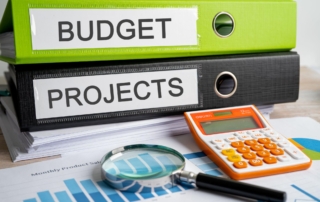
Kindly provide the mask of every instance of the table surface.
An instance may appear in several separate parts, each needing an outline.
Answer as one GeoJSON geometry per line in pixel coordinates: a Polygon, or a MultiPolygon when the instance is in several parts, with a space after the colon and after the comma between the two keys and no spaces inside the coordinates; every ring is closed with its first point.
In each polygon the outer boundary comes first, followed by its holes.
{"type": "MultiPolygon", "coordinates": [[[[290,103],[276,104],[273,111],[270,116],[272,118],[284,118],[300,116],[307,116],[312,118],[316,120],[320,123],[320,74],[319,74],[313,70],[306,67],[301,67],[300,76],[300,87],[299,98],[296,102],[290,103]]],[[[55,158],[59,158],[59,156],[52,157],[48,158],[44,158],[13,163],[11,160],[8,149],[1,131],[0,132],[0,169],[13,167],[51,159],[55,158]]]]}

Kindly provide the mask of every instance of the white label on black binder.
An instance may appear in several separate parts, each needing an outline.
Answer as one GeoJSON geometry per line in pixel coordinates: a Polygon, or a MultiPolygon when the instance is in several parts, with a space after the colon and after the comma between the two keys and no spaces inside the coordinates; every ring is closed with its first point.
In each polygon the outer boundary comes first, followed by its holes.
{"type": "Polygon", "coordinates": [[[189,69],[185,70],[158,71],[154,72],[132,73],[74,77],[39,79],[33,80],[36,115],[36,119],[42,119],[81,115],[95,114],[113,112],[120,112],[134,110],[169,107],[188,105],[194,105],[199,103],[197,69],[189,69]]]}
{"type": "Polygon", "coordinates": [[[39,50],[66,49],[105,48],[136,47],[168,46],[186,46],[198,44],[197,35],[197,23],[198,15],[197,8],[154,8],[132,9],[47,9],[29,8],[30,22],[30,26],[32,38],[32,50],[39,50]]]}

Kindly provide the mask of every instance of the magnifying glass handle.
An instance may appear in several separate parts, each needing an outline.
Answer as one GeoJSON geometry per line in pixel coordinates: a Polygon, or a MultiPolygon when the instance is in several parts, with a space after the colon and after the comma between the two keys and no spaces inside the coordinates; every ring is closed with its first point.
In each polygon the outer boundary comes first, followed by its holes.
{"type": "Polygon", "coordinates": [[[254,185],[233,180],[228,179],[200,173],[196,177],[195,182],[198,188],[202,188],[231,194],[245,197],[259,200],[263,201],[282,202],[286,201],[286,192],[284,192],[272,189],[262,187],[254,185]]]}

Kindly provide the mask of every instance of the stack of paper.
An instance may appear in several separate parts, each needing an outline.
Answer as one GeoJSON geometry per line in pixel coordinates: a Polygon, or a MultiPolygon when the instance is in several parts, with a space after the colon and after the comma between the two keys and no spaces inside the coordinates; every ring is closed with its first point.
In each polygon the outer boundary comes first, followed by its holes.
{"type": "Polygon", "coordinates": [[[121,123],[109,124],[81,127],[53,130],[34,132],[20,132],[12,101],[10,97],[2,97],[1,102],[5,109],[5,114],[2,110],[0,113],[0,125],[9,149],[10,154],[13,161],[18,161],[43,157],[58,155],[75,152],[101,147],[108,149],[111,144],[112,146],[126,144],[126,142],[139,141],[146,141],[161,137],[178,135],[187,133],[188,129],[183,116],[171,116],[154,119],[121,123]]]}
{"type": "MultiPolygon", "coordinates": [[[[5,112],[0,110],[0,122],[1,128],[8,146],[11,157],[14,162],[18,161],[50,156],[67,154],[91,149],[99,147],[106,148],[106,150],[125,144],[131,144],[135,142],[147,142],[150,140],[162,137],[179,135],[189,133],[189,130],[184,118],[182,115],[176,116],[169,116],[155,119],[109,124],[71,128],[33,132],[20,132],[13,104],[11,97],[2,97],[1,102],[5,109],[5,112]]],[[[265,116],[271,113],[274,105],[264,106],[258,107],[265,116]]]]}

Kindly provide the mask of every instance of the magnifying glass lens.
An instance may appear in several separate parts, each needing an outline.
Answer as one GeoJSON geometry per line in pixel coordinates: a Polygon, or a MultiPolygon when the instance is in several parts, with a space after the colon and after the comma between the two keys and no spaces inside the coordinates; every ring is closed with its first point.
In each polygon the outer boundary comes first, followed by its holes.
{"type": "Polygon", "coordinates": [[[125,147],[117,151],[113,150],[111,155],[104,157],[106,159],[102,161],[102,169],[105,174],[105,178],[110,181],[129,180],[147,180],[158,179],[166,176],[170,176],[174,171],[180,170],[184,167],[185,163],[184,159],[182,155],[178,155],[176,151],[169,148],[157,145],[134,145],[125,147]]]}

